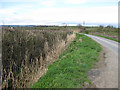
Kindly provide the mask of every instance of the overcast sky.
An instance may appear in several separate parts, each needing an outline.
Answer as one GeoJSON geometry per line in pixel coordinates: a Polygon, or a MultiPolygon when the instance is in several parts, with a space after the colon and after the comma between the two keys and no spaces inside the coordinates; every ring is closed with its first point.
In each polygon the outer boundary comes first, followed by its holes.
{"type": "Polygon", "coordinates": [[[90,23],[107,24],[117,24],[118,22],[118,1],[120,0],[0,0],[0,24],[13,25],[52,25],[52,24],[59,25],[62,23],[66,23],[70,24],[79,23],[81,24],[84,20],[86,23],[90,23]]]}

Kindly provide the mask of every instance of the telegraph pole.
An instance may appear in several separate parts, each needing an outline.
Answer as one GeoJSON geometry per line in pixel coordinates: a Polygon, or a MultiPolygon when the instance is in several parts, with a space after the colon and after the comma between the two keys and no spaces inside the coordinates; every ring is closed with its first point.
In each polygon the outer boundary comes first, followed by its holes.
{"type": "Polygon", "coordinates": [[[83,21],[83,27],[85,31],[85,21],[83,21]]]}
{"type": "Polygon", "coordinates": [[[83,25],[85,25],[85,21],[83,21],[83,25]]]}

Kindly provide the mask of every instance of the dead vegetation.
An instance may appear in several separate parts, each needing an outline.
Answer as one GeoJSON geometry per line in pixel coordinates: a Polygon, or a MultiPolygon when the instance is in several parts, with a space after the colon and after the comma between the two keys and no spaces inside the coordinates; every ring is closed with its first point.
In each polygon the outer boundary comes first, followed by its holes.
{"type": "Polygon", "coordinates": [[[75,33],[74,35],[73,31],[53,30],[17,30],[11,29],[13,30],[7,29],[3,29],[2,42],[2,62],[3,66],[2,75],[2,88],[6,88],[10,87],[14,88],[15,87],[21,88],[19,87],[29,87],[30,85],[31,84],[35,82],[46,72],[48,65],[55,61],[64,50],[71,41],[75,38],[75,33]]]}

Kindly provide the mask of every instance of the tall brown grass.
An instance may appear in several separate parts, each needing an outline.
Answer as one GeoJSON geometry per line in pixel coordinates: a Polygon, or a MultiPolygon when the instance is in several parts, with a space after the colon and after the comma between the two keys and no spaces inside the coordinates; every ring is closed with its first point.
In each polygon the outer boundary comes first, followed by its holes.
{"type": "Polygon", "coordinates": [[[58,30],[24,30],[6,29],[3,28],[2,41],[2,62],[3,66],[2,73],[2,88],[8,87],[12,87],[12,88],[16,87],[20,88],[21,87],[29,87],[30,85],[31,84],[38,80],[46,71],[49,64],[50,64],[56,60],[57,60],[59,56],[64,50],[71,41],[75,38],[75,34],[71,31],[67,30],[68,31],[58,30]]]}

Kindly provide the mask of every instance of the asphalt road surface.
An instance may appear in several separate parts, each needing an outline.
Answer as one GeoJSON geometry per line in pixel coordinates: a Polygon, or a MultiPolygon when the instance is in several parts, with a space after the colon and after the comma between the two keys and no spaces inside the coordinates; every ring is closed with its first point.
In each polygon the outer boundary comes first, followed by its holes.
{"type": "Polygon", "coordinates": [[[102,68],[102,64],[100,68],[97,69],[99,70],[95,70],[99,72],[99,75],[97,76],[92,76],[95,77],[94,80],[92,80],[97,88],[118,88],[118,48],[119,50],[118,45],[120,43],[110,40],[100,37],[86,34],[85,35],[91,38],[103,46],[101,47],[104,47],[105,55],[105,66],[103,67],[102,68]]]}

